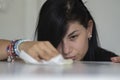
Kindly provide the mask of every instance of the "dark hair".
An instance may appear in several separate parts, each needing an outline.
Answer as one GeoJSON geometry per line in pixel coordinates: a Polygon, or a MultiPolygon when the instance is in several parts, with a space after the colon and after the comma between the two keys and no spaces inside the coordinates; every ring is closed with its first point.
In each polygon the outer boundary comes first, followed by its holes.
{"type": "Polygon", "coordinates": [[[50,41],[54,47],[57,47],[60,42],[64,36],[67,30],[67,24],[71,21],[77,21],[81,24],[86,28],[89,26],[87,25],[89,20],[92,20],[93,22],[93,26],[92,37],[89,41],[89,48],[87,53],[83,60],[90,60],[94,59],[95,48],[96,49],[98,47],[97,32],[95,23],[90,13],[82,1],[83,0],[47,0],[42,7],[40,13],[38,23],[36,30],[38,37],[37,35],[37,40],[40,41],[50,41]]]}

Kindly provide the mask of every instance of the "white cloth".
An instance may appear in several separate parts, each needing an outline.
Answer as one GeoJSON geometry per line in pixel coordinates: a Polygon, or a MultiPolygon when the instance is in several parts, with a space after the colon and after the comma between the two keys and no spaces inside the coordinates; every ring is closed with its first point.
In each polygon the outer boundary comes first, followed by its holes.
{"type": "Polygon", "coordinates": [[[73,60],[71,59],[64,59],[61,54],[60,54],[53,58],[48,61],[42,60],[40,62],[36,60],[26,53],[25,51],[21,50],[19,57],[27,63],[38,64],[57,64],[61,65],[66,64],[72,64],[73,62],[73,60]]]}

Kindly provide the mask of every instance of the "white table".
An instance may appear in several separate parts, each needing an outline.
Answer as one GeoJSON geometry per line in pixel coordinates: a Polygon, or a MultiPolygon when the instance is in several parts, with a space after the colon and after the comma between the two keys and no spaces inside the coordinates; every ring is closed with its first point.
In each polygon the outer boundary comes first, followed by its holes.
{"type": "Polygon", "coordinates": [[[120,63],[104,62],[74,62],[73,64],[69,65],[45,65],[41,64],[37,65],[33,64],[28,64],[20,62],[10,63],[4,62],[0,62],[0,80],[120,80],[120,63]]]}

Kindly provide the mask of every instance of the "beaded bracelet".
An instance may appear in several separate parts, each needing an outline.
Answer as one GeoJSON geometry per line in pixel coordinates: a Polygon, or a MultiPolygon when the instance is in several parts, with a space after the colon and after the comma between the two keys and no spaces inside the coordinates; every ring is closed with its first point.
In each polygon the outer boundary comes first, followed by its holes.
{"type": "Polygon", "coordinates": [[[14,62],[17,56],[19,56],[20,51],[19,50],[19,45],[23,42],[28,41],[29,40],[25,40],[19,39],[20,40],[15,40],[11,41],[10,45],[8,45],[7,50],[6,48],[8,55],[7,61],[10,62],[14,62]]]}
{"type": "Polygon", "coordinates": [[[15,61],[15,57],[18,55],[16,55],[13,47],[15,43],[17,40],[13,41],[11,41],[10,46],[9,44],[7,48],[6,48],[8,55],[7,61],[10,62],[14,62],[15,61]]]}

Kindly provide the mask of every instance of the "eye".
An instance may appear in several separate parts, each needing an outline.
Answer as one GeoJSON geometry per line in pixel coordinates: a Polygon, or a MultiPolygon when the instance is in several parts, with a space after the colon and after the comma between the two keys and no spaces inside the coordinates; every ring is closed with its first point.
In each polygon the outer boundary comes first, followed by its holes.
{"type": "Polygon", "coordinates": [[[71,36],[70,37],[71,42],[72,41],[76,40],[79,35],[73,35],[71,36]]]}

